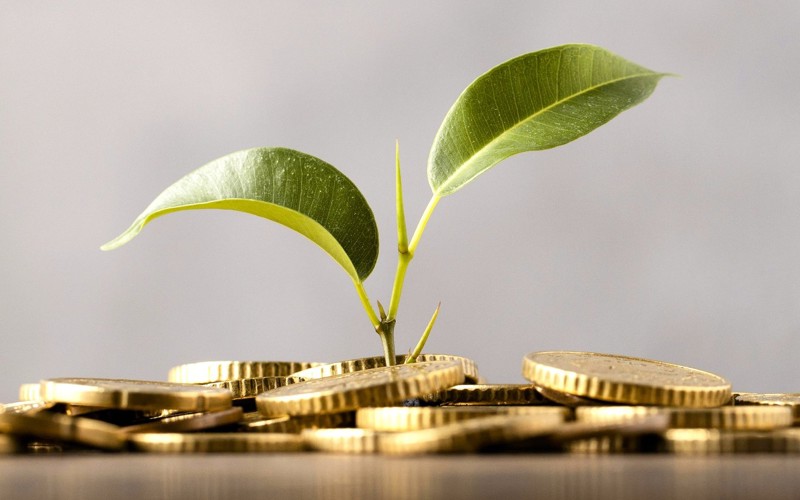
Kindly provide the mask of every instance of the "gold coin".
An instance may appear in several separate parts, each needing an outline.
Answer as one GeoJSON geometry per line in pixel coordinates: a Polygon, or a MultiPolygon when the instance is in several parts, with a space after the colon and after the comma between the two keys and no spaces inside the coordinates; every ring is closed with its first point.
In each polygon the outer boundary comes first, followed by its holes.
{"type": "MultiPolygon", "coordinates": [[[[442,354],[420,354],[417,358],[417,363],[423,362],[446,361],[456,361],[460,363],[463,370],[465,383],[478,383],[482,381],[482,377],[480,376],[476,362],[474,360],[461,356],[442,354]]],[[[397,356],[397,364],[405,363],[407,355],[397,356]]]]}
{"type": "Polygon", "coordinates": [[[0,433],[46,440],[65,441],[107,450],[118,450],[124,447],[124,439],[118,432],[118,427],[107,423],[85,418],[73,417],[47,412],[40,412],[33,414],[6,413],[0,414],[0,433]]]}
{"type": "Polygon", "coordinates": [[[25,451],[26,447],[23,441],[13,436],[5,435],[0,434],[0,455],[6,454],[10,454],[19,453],[25,451]]]}
{"type": "Polygon", "coordinates": [[[555,351],[531,353],[525,356],[523,364],[523,375],[537,386],[582,397],[623,404],[676,406],[691,407],[717,407],[727,403],[731,396],[731,384],[721,377],[707,372],[664,362],[632,357],[582,352],[555,351]]]}
{"type": "Polygon", "coordinates": [[[783,429],[773,432],[777,437],[784,440],[785,448],[785,452],[790,453],[800,453],[800,429],[796,428],[783,429]]]}
{"type": "Polygon", "coordinates": [[[129,434],[140,433],[168,433],[191,432],[201,431],[238,423],[242,418],[243,412],[241,408],[237,407],[233,407],[224,410],[204,413],[188,413],[165,417],[157,421],[146,423],[128,426],[120,428],[121,432],[129,434]]]}
{"type": "Polygon", "coordinates": [[[536,390],[541,394],[544,399],[556,404],[562,405],[571,408],[582,406],[604,404],[609,404],[598,400],[581,397],[570,394],[541,387],[537,387],[536,390]]]}
{"type": "Polygon", "coordinates": [[[294,452],[303,450],[303,440],[298,434],[259,433],[195,433],[189,434],[167,433],[143,433],[130,435],[129,442],[132,448],[137,451],[165,453],[230,453],[253,452],[294,452]]]}
{"type": "Polygon", "coordinates": [[[243,432],[256,432],[299,433],[305,429],[331,428],[352,427],[355,422],[355,417],[353,412],[346,412],[326,414],[318,414],[302,416],[286,416],[266,418],[256,411],[254,414],[246,414],[243,420],[239,425],[239,430],[243,432]]]}
{"type": "Polygon", "coordinates": [[[360,408],[356,413],[356,427],[378,431],[407,431],[432,428],[470,419],[483,418],[500,415],[525,415],[532,419],[539,418],[543,415],[549,419],[552,414],[559,415],[563,421],[566,417],[568,410],[562,407],[550,406],[452,406],[448,407],[388,407],[360,408]]]}
{"type": "Polygon", "coordinates": [[[645,452],[638,436],[601,436],[601,437],[579,440],[566,444],[566,451],[578,454],[606,454],[629,453],[641,453],[645,452]]]}
{"type": "Polygon", "coordinates": [[[492,449],[499,451],[513,452],[528,451],[554,451],[607,452],[622,451],[626,448],[635,449],[639,451],[656,451],[655,444],[660,443],[660,435],[668,429],[668,418],[664,415],[653,415],[632,418],[622,422],[586,422],[566,421],[544,432],[527,439],[517,440],[492,449]]]}
{"type": "Polygon", "coordinates": [[[443,405],[533,405],[550,403],[535,387],[529,384],[465,384],[451,387],[421,398],[426,402],[443,405]]]}
{"type": "Polygon", "coordinates": [[[58,378],[42,381],[42,396],[45,401],[118,409],[138,409],[147,410],[168,409],[188,411],[212,411],[231,407],[231,393],[223,389],[203,387],[195,385],[148,381],[108,379],[58,378]]]}
{"type": "Polygon", "coordinates": [[[673,429],[665,432],[665,449],[670,452],[681,454],[700,455],[734,453],[783,453],[800,451],[798,436],[792,433],[793,429],[773,432],[739,431],[708,429],[673,429]]]}
{"type": "Polygon", "coordinates": [[[406,454],[471,452],[478,451],[488,446],[506,444],[517,441],[530,439],[547,433],[563,422],[563,415],[551,413],[532,418],[527,415],[503,415],[463,421],[435,428],[395,433],[388,433],[382,437],[380,447],[383,452],[391,454],[406,454]]]}
{"type": "Polygon", "coordinates": [[[286,385],[286,376],[273,376],[267,377],[231,380],[220,382],[201,384],[206,387],[215,387],[229,390],[234,400],[252,398],[265,391],[286,385]]]}
{"type": "Polygon", "coordinates": [[[42,401],[20,401],[22,402],[9,403],[0,405],[0,414],[5,413],[18,413],[16,414],[32,413],[43,410],[52,408],[55,404],[51,403],[46,403],[42,401]]]}
{"type": "Polygon", "coordinates": [[[82,450],[83,448],[68,445],[58,442],[36,441],[30,441],[25,444],[24,451],[31,454],[58,454],[77,449],[82,450]]]}
{"type": "Polygon", "coordinates": [[[289,415],[306,415],[318,413],[332,413],[352,410],[366,406],[382,406],[436,391],[463,382],[464,377],[462,365],[455,361],[435,361],[368,369],[346,374],[308,380],[266,391],[255,398],[259,411],[266,416],[289,415]]]}
{"type": "Polygon", "coordinates": [[[126,410],[79,406],[71,405],[60,405],[64,407],[64,414],[71,416],[77,416],[105,422],[120,426],[130,426],[150,422],[171,415],[179,414],[188,412],[184,412],[169,410],[126,410]]]}
{"type": "MultiPolygon", "coordinates": [[[[303,429],[297,429],[293,422],[293,417],[286,415],[282,416],[265,418],[262,414],[256,411],[246,413],[239,425],[239,432],[261,432],[284,433],[300,433],[303,429]]],[[[337,414],[329,414],[332,415],[339,415],[337,414]]]]}
{"type": "Polygon", "coordinates": [[[800,422],[800,393],[773,393],[769,394],[755,393],[738,393],[734,395],[733,401],[734,405],[754,405],[777,406],[784,406],[791,409],[795,422],[800,422]]]}
{"type": "Polygon", "coordinates": [[[591,437],[614,435],[637,435],[647,433],[660,433],[669,429],[669,417],[665,415],[638,415],[622,421],[589,422],[583,421],[576,421],[568,422],[554,429],[549,438],[556,442],[563,443],[591,437]]]}
{"type": "Polygon", "coordinates": [[[323,364],[315,362],[260,361],[212,361],[179,365],[169,370],[168,382],[202,384],[225,381],[274,377],[285,377],[295,372],[323,364]]]}
{"type": "Polygon", "coordinates": [[[566,443],[566,451],[573,453],[590,454],[611,454],[634,453],[653,453],[661,451],[663,438],[660,436],[652,434],[647,434],[643,435],[606,435],[577,440],[566,443]]]}
{"type": "Polygon", "coordinates": [[[20,401],[42,401],[40,390],[40,383],[25,383],[20,385],[19,393],[19,397],[20,401]]]}
{"type": "Polygon", "coordinates": [[[377,453],[381,451],[381,438],[385,435],[374,430],[351,428],[344,428],[342,429],[307,429],[302,431],[301,435],[307,447],[313,450],[338,453],[377,453]]]}
{"type": "MultiPolygon", "coordinates": [[[[81,416],[88,415],[93,416],[107,411],[109,408],[102,407],[57,403],[50,403],[57,405],[59,412],[72,416],[81,416]]],[[[156,412],[160,414],[161,409],[156,412]]],[[[104,420],[101,418],[96,418],[99,420],[104,420]]]]}
{"type": "MultiPolygon", "coordinates": [[[[296,383],[307,380],[332,376],[386,366],[384,357],[372,357],[370,358],[361,358],[322,365],[296,372],[287,377],[288,384],[296,383]]],[[[478,382],[479,376],[477,366],[473,360],[460,356],[436,354],[420,354],[416,362],[445,361],[456,361],[462,364],[465,380],[468,384],[478,382]]],[[[397,355],[395,364],[400,365],[405,362],[407,355],[397,355]]]]}
{"type": "Polygon", "coordinates": [[[637,416],[624,421],[600,422],[586,422],[576,421],[566,422],[547,433],[532,440],[525,442],[512,444],[507,450],[524,451],[548,451],[556,450],[586,453],[653,452],[661,442],[661,434],[668,429],[668,419],[666,415],[637,416]]]}
{"type": "Polygon", "coordinates": [[[630,406],[586,406],[576,408],[575,414],[578,421],[601,423],[606,422],[622,422],[635,418],[651,415],[664,415],[669,418],[669,428],[701,428],[743,430],[771,430],[781,428],[790,427],[793,422],[791,411],[788,407],[748,406],[728,406],[717,408],[686,408],[664,407],[630,406]]]}

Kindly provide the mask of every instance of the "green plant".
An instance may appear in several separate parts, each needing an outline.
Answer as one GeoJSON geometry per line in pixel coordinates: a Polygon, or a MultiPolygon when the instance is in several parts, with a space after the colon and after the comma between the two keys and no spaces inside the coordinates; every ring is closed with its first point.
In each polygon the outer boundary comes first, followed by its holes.
{"type": "MultiPolygon", "coordinates": [[[[381,339],[387,364],[394,364],[394,330],[406,272],[433,211],[442,198],[454,193],[502,160],[518,153],[557,147],[586,134],[648,97],[664,74],[653,72],[597,46],[579,44],[555,47],[517,57],[494,68],[474,81],[453,104],[435,138],[426,168],[433,195],[410,239],[406,227],[399,157],[396,150],[396,196],[398,247],[398,265],[387,311],[379,301],[375,311],[363,285],[377,262],[379,245],[377,228],[372,211],[361,193],[347,177],[332,166],[308,154],[284,148],[258,148],[238,152],[219,158],[182,178],[159,195],[125,232],[101,248],[107,250],[119,247],[135,237],[148,222],[163,215],[180,210],[216,208],[241,211],[270,219],[296,230],[320,246],[348,273],[371,323],[381,339]]],[[[438,307],[408,361],[413,362],[422,349],[439,312],[438,307]]]]}

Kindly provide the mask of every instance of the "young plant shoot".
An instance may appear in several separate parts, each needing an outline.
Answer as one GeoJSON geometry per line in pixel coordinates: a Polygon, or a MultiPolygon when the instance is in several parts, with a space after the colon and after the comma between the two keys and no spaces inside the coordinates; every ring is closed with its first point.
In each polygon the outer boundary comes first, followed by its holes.
{"type": "MultiPolygon", "coordinates": [[[[326,251],[348,273],[374,330],[381,337],[387,366],[395,363],[394,329],[406,274],[429,220],[441,199],[454,193],[503,160],[518,153],[553,148],[579,138],[649,97],[664,74],[646,69],[597,46],[572,43],[516,57],[488,71],[468,86],[453,104],[434,139],[426,170],[433,195],[409,240],[406,226],[399,157],[396,150],[396,179],[398,263],[388,309],[377,301],[377,313],[363,285],[377,262],[379,245],[378,231],[372,210],[359,190],[343,173],[324,161],[299,151],[277,147],[254,148],[229,154],[195,170],[166,189],[141,213],[127,230],[101,248],[108,251],[129,242],[152,220],[175,211],[201,209],[224,209],[249,213],[277,222],[298,231],[326,251]]],[[[439,312],[438,306],[416,347],[406,361],[412,362],[422,350],[439,312]]]]}

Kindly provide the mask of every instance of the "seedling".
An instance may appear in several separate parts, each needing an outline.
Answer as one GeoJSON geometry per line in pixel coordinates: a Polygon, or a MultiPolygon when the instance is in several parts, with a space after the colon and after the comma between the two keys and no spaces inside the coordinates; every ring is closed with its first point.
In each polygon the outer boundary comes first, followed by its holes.
{"type": "MultiPolygon", "coordinates": [[[[250,149],[229,154],[195,170],[163,191],[123,234],[101,247],[105,250],[115,249],[133,239],[149,221],[172,212],[196,209],[224,209],[249,213],[275,221],[299,232],[325,250],[348,273],[371,324],[381,339],[387,366],[395,363],[394,331],[406,274],[429,220],[441,199],[454,193],[503,160],[518,153],[553,148],[579,138],[647,98],[665,74],[654,72],[596,46],[578,44],[561,46],[519,56],[491,69],[468,86],[451,107],[435,137],[426,168],[433,195],[409,240],[406,224],[399,155],[396,149],[396,195],[398,264],[387,310],[379,301],[375,310],[363,284],[377,263],[379,244],[375,218],[363,195],[343,173],[320,159],[295,150],[273,147],[250,149]]],[[[439,306],[407,361],[412,363],[422,350],[438,314],[439,306]]]]}

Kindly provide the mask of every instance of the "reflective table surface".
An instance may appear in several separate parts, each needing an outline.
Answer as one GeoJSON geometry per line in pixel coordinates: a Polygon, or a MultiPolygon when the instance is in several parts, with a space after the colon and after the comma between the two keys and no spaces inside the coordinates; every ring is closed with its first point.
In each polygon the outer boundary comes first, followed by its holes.
{"type": "Polygon", "coordinates": [[[636,455],[600,456],[547,454],[519,455],[512,454],[402,457],[333,455],[320,453],[227,455],[119,455],[87,453],[81,454],[34,456],[8,456],[0,458],[0,498],[53,498],[76,499],[136,498],[147,499],[185,498],[198,499],[238,498],[447,498],[451,499],[472,498],[586,498],[645,499],[674,498],[684,500],[699,498],[800,498],[800,456],[746,455],[707,457],[680,457],[665,455],[636,455]]]}

